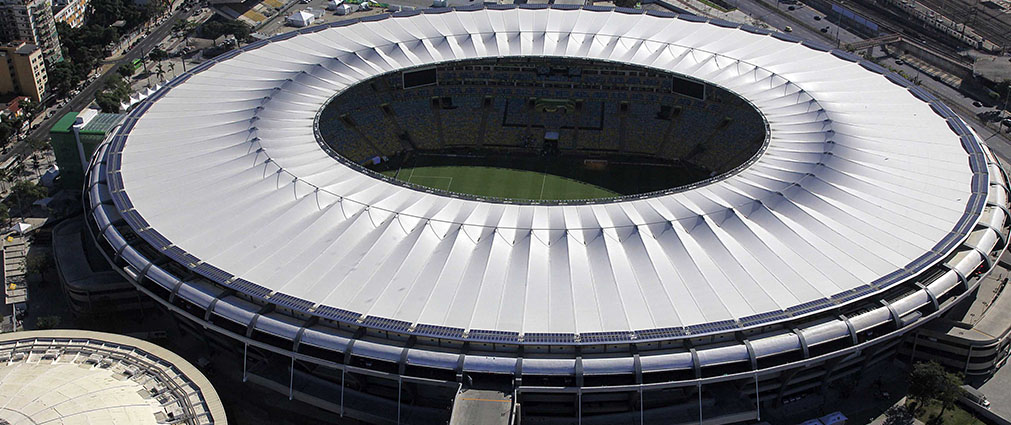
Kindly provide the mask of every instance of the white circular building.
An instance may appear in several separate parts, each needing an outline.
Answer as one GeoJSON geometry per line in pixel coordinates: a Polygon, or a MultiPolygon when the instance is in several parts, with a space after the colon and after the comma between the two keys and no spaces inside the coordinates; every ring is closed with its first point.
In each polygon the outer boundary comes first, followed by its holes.
{"type": "Polygon", "coordinates": [[[50,330],[0,334],[0,423],[7,425],[30,424],[109,424],[113,423],[152,424],[174,423],[192,425],[227,424],[224,409],[215,390],[199,370],[177,355],[152,343],[121,335],[75,330],[50,330]]]}
{"type": "Polygon", "coordinates": [[[195,328],[261,353],[259,379],[278,381],[295,398],[318,400],[309,387],[340,387],[340,400],[324,397],[317,405],[373,421],[421,421],[451,401],[458,384],[511,390],[526,416],[543,418],[635,414],[644,419],[725,422],[759,417],[761,405],[820,388],[888,356],[907,331],[939,315],[970,293],[1008,243],[1007,178],[994,156],[964,122],[930,94],[869,61],[782,34],[720,21],[627,10],[525,6],[383,15],[297,31],[248,45],[181,75],[136,108],[92,162],[85,197],[91,232],[110,259],[140,288],[195,328]],[[521,153],[525,147],[500,144],[535,127],[553,134],[562,155],[653,157],[702,169],[707,177],[617,197],[547,201],[474,196],[401,182],[362,166],[411,151],[488,148],[521,153]],[[392,403],[388,415],[357,410],[353,398],[392,403]],[[554,123],[542,116],[560,104],[571,111],[554,123]]]}

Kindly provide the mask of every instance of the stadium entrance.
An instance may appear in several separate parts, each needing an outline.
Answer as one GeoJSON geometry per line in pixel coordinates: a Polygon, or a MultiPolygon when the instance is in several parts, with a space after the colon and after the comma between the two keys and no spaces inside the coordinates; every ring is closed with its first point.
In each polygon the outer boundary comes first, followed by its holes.
{"type": "Polygon", "coordinates": [[[331,99],[318,114],[316,130],[320,143],[337,159],[385,176],[397,183],[421,189],[482,198],[525,202],[580,201],[674,191],[728,175],[755,159],[764,147],[768,133],[764,117],[744,99],[722,88],[660,70],[601,61],[558,58],[493,58],[449,63],[379,76],[348,88],[331,99]]]}

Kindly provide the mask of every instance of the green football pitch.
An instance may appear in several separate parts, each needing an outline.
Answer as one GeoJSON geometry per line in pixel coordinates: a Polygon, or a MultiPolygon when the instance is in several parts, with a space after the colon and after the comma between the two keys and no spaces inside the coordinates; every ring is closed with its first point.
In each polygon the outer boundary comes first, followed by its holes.
{"type": "Polygon", "coordinates": [[[619,196],[616,192],[594,185],[559,176],[541,172],[491,167],[471,166],[426,166],[420,167],[385,171],[384,175],[417,185],[453,192],[477,196],[531,200],[569,200],[603,198],[619,196]]]}

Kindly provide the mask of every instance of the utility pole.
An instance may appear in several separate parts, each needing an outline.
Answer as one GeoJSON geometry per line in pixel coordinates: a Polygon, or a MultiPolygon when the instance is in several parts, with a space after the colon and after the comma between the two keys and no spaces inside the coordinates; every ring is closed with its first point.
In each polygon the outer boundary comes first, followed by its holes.
{"type": "MultiPolygon", "coordinates": [[[[836,33],[837,45],[837,49],[841,47],[841,43],[840,34],[841,23],[843,16],[842,11],[838,12],[837,25],[836,33]]],[[[840,7],[844,9],[845,7],[845,1],[840,1],[840,7]]]]}

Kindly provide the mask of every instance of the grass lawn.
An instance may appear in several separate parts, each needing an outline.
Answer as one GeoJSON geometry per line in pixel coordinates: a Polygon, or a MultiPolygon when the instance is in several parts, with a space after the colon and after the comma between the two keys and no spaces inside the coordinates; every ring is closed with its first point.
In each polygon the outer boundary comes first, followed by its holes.
{"type": "Polygon", "coordinates": [[[403,168],[398,171],[387,171],[382,173],[391,177],[395,176],[402,181],[432,188],[477,196],[520,199],[525,200],[568,200],[602,198],[618,196],[618,193],[590,184],[546,173],[502,168],[471,166],[438,166],[432,167],[403,168]]]}
{"type": "Polygon", "coordinates": [[[935,421],[937,415],[941,409],[941,405],[935,402],[931,402],[917,412],[916,418],[927,424],[960,425],[986,425],[986,423],[974,417],[972,413],[966,410],[961,405],[956,404],[945,411],[941,421],[935,421]]]}

